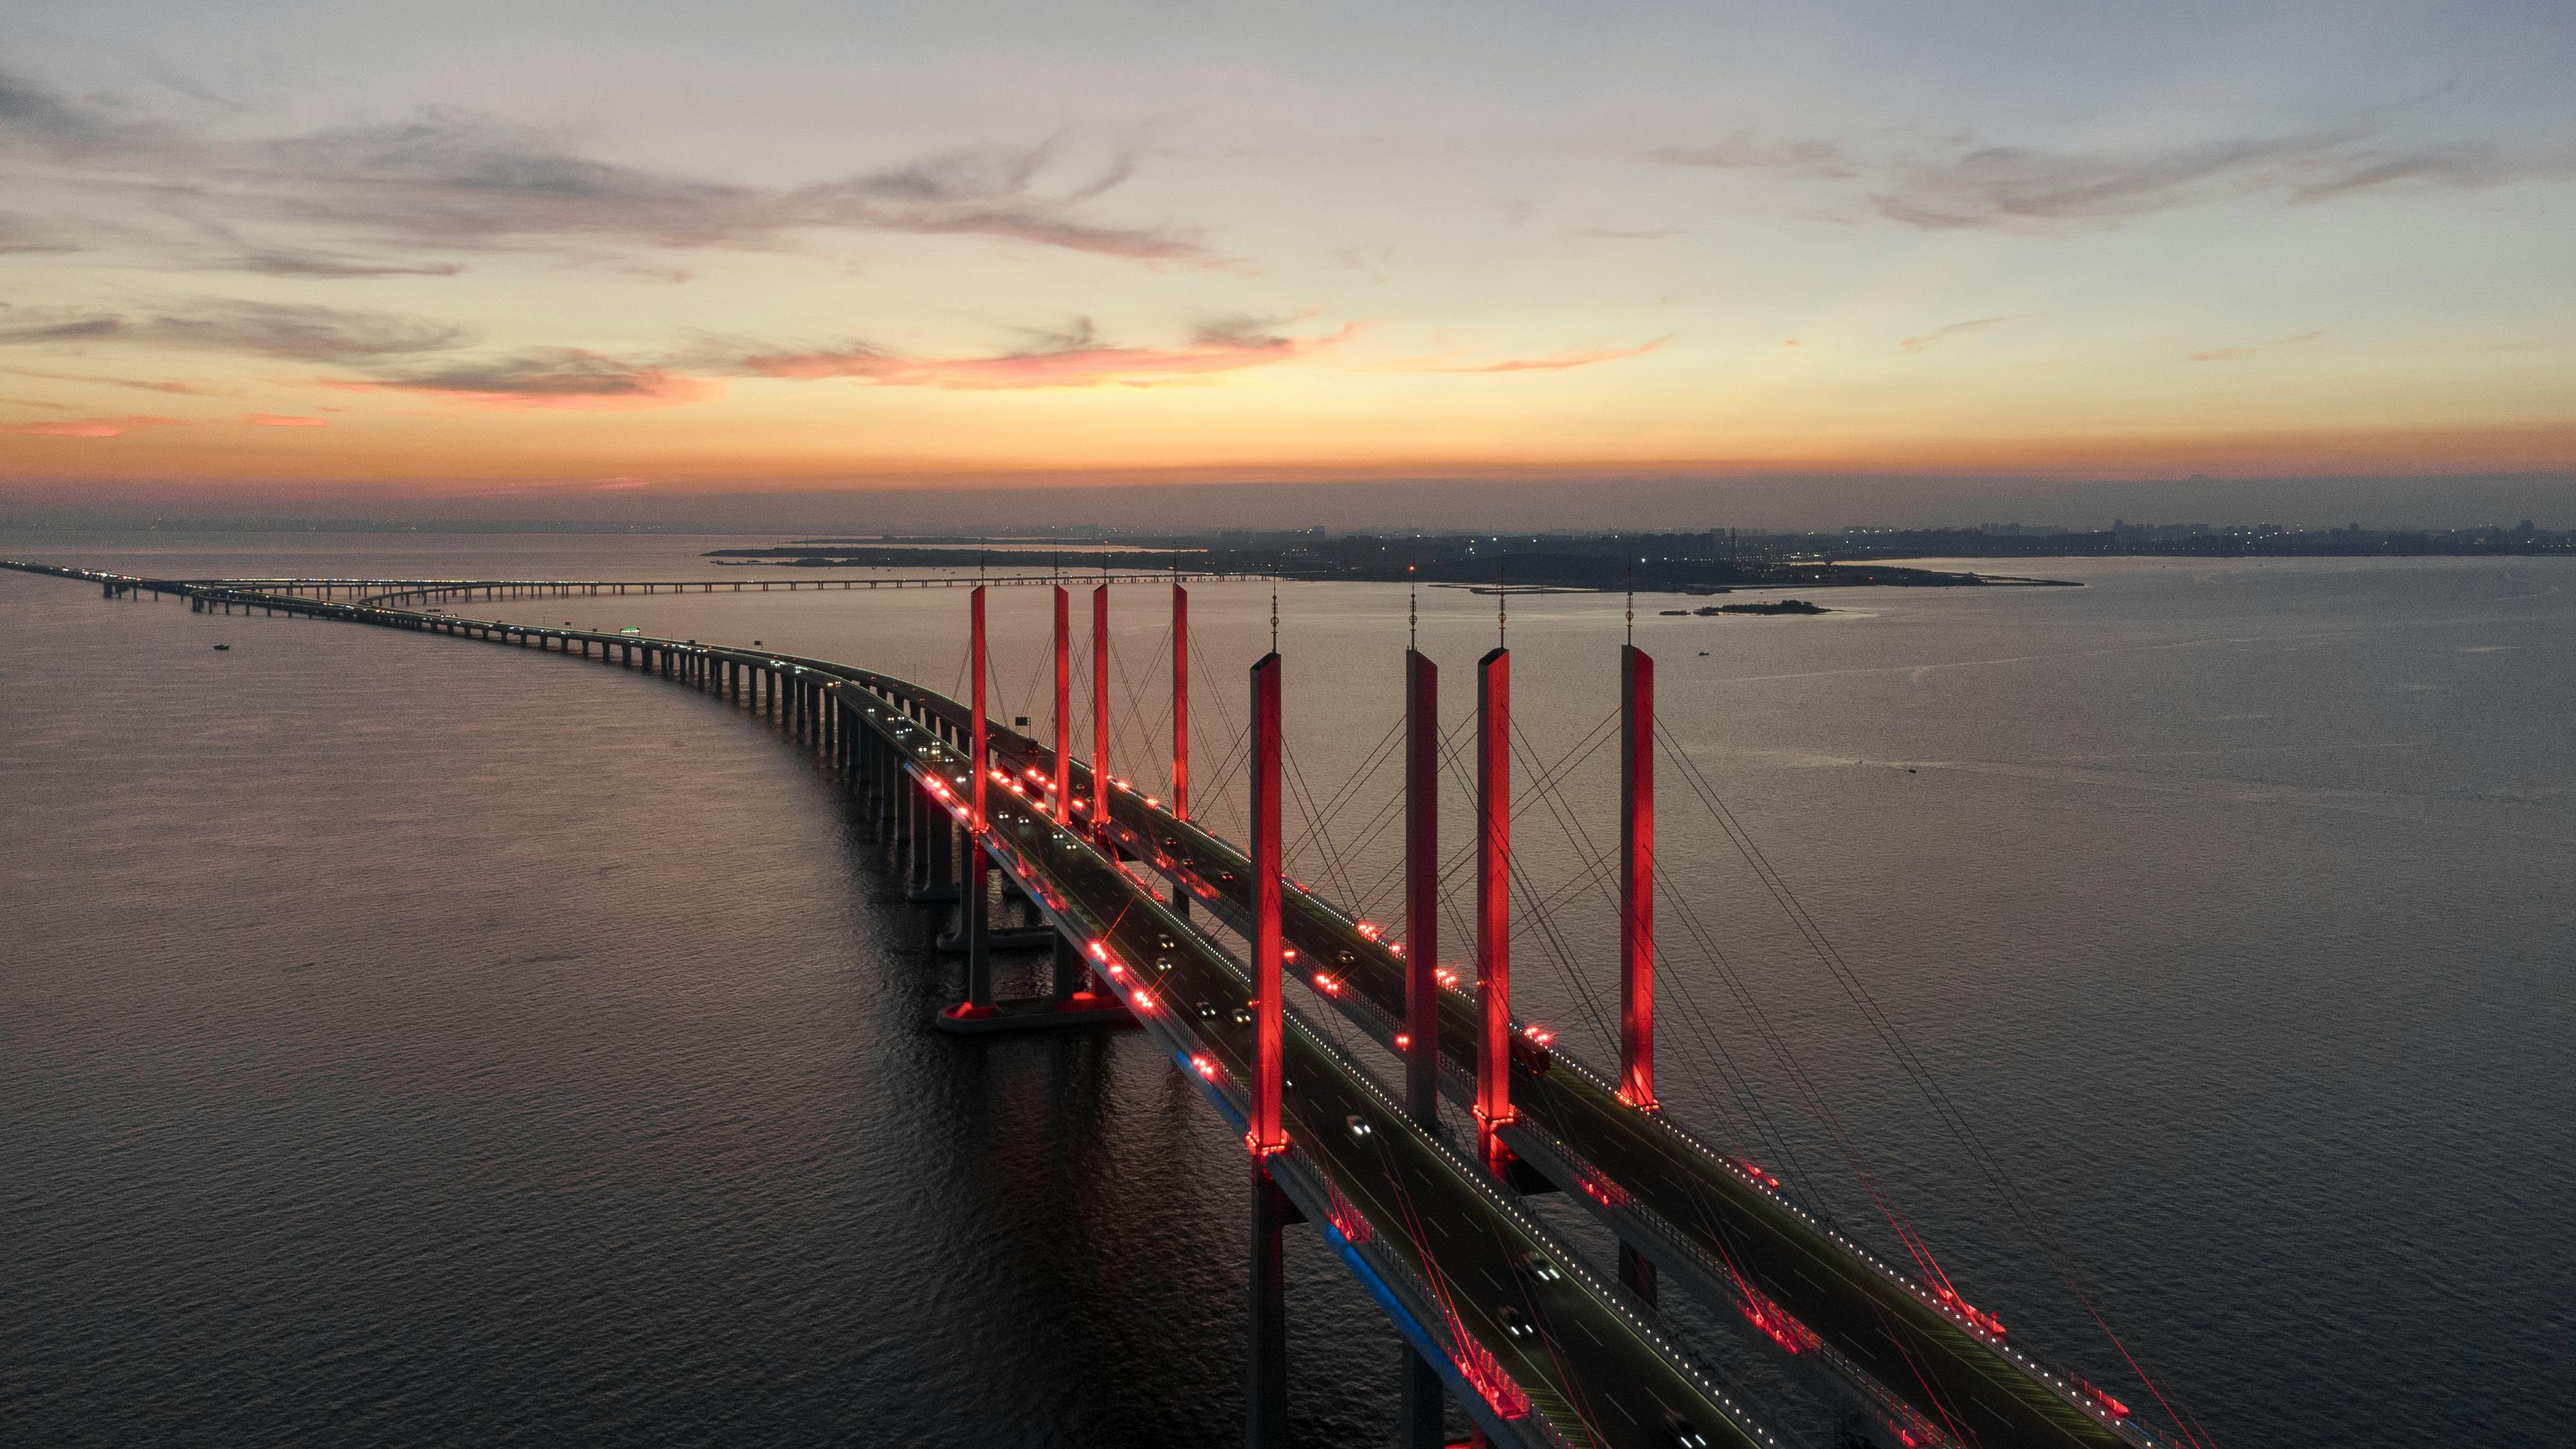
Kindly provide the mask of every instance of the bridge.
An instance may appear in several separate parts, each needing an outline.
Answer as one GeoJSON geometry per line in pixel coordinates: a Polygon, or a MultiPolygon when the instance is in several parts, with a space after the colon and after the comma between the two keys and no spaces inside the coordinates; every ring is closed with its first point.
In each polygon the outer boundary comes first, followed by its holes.
{"type": "MultiPolygon", "coordinates": [[[[1055,585],[1053,739],[1040,741],[988,718],[984,592],[969,593],[971,697],[963,701],[851,664],[737,646],[452,615],[388,603],[428,588],[566,590],[565,580],[168,580],[0,560],[0,566],[95,583],[109,596],[184,597],[191,607],[343,621],[593,658],[716,695],[815,750],[899,849],[915,900],[953,903],[952,943],[966,958],[962,998],[937,1024],[969,1033],[1131,1024],[1151,1034],[1247,1143],[1252,1331],[1248,1444],[1281,1443],[1286,1391],[1281,1233],[1313,1224],[1406,1340],[1401,1445],[1439,1445],[1443,1398],[1461,1404],[1485,1441],[1540,1446],[1779,1445],[1782,1441],[1660,1324],[1657,1299],[1676,1288],[1738,1323],[1843,1411],[1845,1434],[1885,1448],[2200,1445],[2190,1428],[2164,1440],[2112,1395],[2011,1338],[2001,1320],[1965,1299],[1899,1221],[1916,1270],[1887,1262],[1797,1202],[1761,1166],[1702,1141],[1663,1115],[1654,1082],[1654,660],[1630,644],[1621,656],[1620,1062],[1608,1073],[1581,1062],[1510,1010],[1510,652],[1499,646],[1477,663],[1475,980],[1438,966],[1437,666],[1407,653],[1404,934],[1400,940],[1284,874],[1279,713],[1285,666],[1275,651],[1250,669],[1251,840],[1231,843],[1190,816],[1188,587],[1172,581],[1172,800],[1150,796],[1074,757],[1070,595],[1055,585]],[[997,999],[991,966],[1006,905],[1024,905],[1055,952],[1046,996],[997,999]],[[1617,1236],[1617,1268],[1599,1272],[1523,1204],[1557,1190],[1617,1236]],[[1402,1080],[1387,1084],[1284,993],[1290,961],[1326,1009],[1402,1063],[1402,1080]],[[1465,1107],[1473,1140],[1453,1140],[1439,1117],[1442,1097],[1465,1107]]],[[[1091,763],[1110,758],[1108,676],[1093,668],[1091,763]]],[[[1109,583],[1092,591],[1093,660],[1108,657],[1109,583]]]]}
{"type": "MultiPolygon", "coordinates": [[[[962,563],[957,570],[935,574],[873,574],[838,578],[757,576],[725,579],[653,580],[455,578],[378,579],[295,577],[164,580],[130,579],[107,583],[109,595],[132,591],[163,593],[186,588],[236,594],[265,594],[382,604],[425,603],[435,600],[514,600],[553,597],[613,597],[630,595],[744,593],[922,588],[1062,586],[1066,577],[1060,572],[965,576],[962,563]]],[[[1190,583],[1222,578],[1253,578],[1267,575],[1133,571],[1080,573],[1081,580],[1097,583],[1190,583]]]]}

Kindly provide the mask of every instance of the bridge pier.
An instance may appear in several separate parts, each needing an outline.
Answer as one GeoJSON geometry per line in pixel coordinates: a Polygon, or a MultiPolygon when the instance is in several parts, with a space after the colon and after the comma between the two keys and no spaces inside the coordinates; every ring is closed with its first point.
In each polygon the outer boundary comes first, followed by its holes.
{"type": "Polygon", "coordinates": [[[1265,1156],[1251,1158],[1251,1231],[1249,1271],[1250,1342],[1249,1347],[1247,1449],[1286,1449],[1287,1371],[1283,1229],[1302,1218],[1273,1179],[1265,1156]]]}
{"type": "Polygon", "coordinates": [[[956,823],[944,805],[928,798],[925,790],[922,803],[929,818],[926,840],[928,847],[924,883],[912,898],[925,904],[957,900],[960,894],[956,879],[956,823]]]}

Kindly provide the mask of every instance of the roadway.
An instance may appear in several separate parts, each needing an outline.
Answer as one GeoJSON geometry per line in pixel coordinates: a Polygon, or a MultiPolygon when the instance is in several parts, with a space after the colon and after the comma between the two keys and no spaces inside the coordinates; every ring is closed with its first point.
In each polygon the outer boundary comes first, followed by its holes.
{"type": "MultiPolygon", "coordinates": [[[[1883,1415],[1886,1428],[1915,1438],[2021,1449],[2133,1449],[2156,1442],[2143,1429],[2099,1406],[2066,1375],[1980,1327],[1903,1274],[1781,1195],[1775,1185],[1690,1136],[1661,1115],[1622,1102],[1609,1081],[1560,1050],[1513,1061],[1512,1099],[1524,1125],[1504,1131],[1505,1142],[1662,1267],[1727,1312],[1768,1319],[1765,1335],[1817,1361],[1883,1415]]],[[[1303,962],[1334,973],[1343,989],[1324,998],[1390,1051],[1405,1012],[1405,958],[1301,886],[1283,890],[1283,936],[1303,962]]],[[[1174,869],[1195,897],[1239,928],[1249,919],[1250,862],[1232,846],[1126,790],[1112,788],[1113,831],[1125,847],[1159,868],[1174,869]]],[[[1452,988],[1442,992],[1443,1089],[1471,1103],[1478,1011],[1474,996],[1452,988]]],[[[1088,773],[1075,767],[1077,808],[1088,802],[1088,773]]],[[[1043,768],[1047,753],[1031,745],[1023,753],[1043,768]]]]}

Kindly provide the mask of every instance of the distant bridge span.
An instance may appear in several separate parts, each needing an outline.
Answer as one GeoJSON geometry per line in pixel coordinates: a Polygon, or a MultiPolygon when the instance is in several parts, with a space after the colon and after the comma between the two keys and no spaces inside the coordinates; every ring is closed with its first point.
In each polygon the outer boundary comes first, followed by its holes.
{"type": "MultiPolygon", "coordinates": [[[[387,605],[428,602],[441,599],[482,600],[675,594],[978,587],[1023,587],[1067,583],[1062,574],[999,574],[986,577],[965,576],[961,570],[954,573],[827,577],[760,576],[685,580],[601,580],[472,578],[251,578],[162,581],[134,579],[130,587],[155,592],[174,584],[193,588],[261,592],[286,596],[387,605]]],[[[1155,572],[1081,573],[1075,581],[1086,583],[1185,583],[1227,578],[1255,578],[1269,575],[1155,572]]]]}

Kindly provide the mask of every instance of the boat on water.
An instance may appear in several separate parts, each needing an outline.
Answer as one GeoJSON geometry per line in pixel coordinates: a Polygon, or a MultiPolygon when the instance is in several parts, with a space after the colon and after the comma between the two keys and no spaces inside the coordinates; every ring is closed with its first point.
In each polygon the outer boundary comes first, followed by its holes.
{"type": "Polygon", "coordinates": [[[229,644],[223,643],[217,643],[212,646],[213,650],[218,651],[228,651],[230,648],[229,644]]]}

